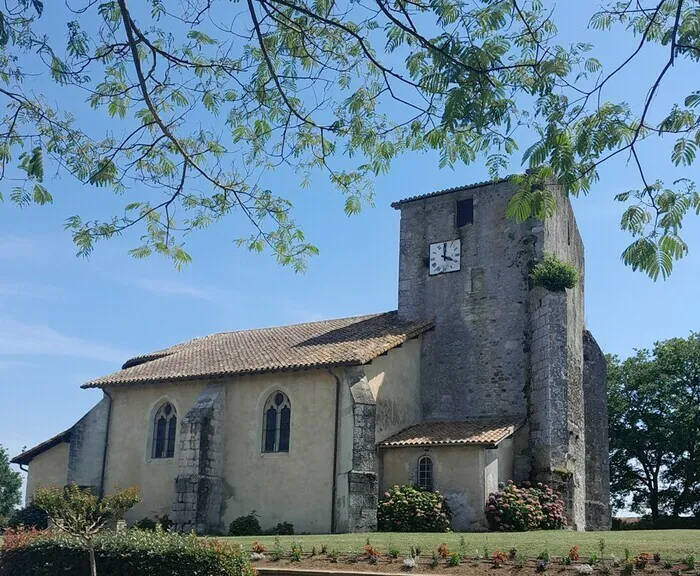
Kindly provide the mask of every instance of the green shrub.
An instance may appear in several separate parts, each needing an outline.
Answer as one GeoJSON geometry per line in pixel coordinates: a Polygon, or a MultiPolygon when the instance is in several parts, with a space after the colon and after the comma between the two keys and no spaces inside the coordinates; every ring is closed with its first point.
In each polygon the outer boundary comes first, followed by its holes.
{"type": "Polygon", "coordinates": [[[285,521],[277,524],[274,528],[268,531],[268,534],[277,535],[295,535],[293,524],[285,521]]]}
{"type": "Polygon", "coordinates": [[[546,255],[539,263],[535,265],[530,275],[534,285],[543,287],[552,291],[563,291],[567,288],[573,288],[577,284],[579,276],[576,268],[569,264],[561,261],[552,255],[546,255]]]}
{"type": "MultiPolygon", "coordinates": [[[[153,532],[132,529],[119,532],[103,532],[95,537],[94,544],[98,576],[105,576],[189,576],[196,574],[205,574],[209,576],[255,576],[247,557],[238,546],[231,546],[216,540],[200,539],[193,535],[185,536],[159,529],[153,532]]],[[[64,534],[38,532],[30,539],[12,538],[9,543],[4,542],[0,560],[0,576],[54,576],[58,574],[69,574],[73,576],[86,576],[90,574],[87,544],[81,539],[64,534]]]]}
{"type": "Polygon", "coordinates": [[[450,528],[452,514],[443,496],[437,492],[430,492],[416,487],[395,485],[386,492],[380,501],[377,514],[379,531],[410,532],[447,532],[450,528]]]}
{"type": "Polygon", "coordinates": [[[450,554],[448,561],[448,566],[453,567],[459,566],[461,563],[463,559],[461,554],[457,552],[453,552],[455,553],[450,554]]]}
{"type": "Polygon", "coordinates": [[[5,516],[0,516],[0,535],[8,528],[9,522],[9,518],[5,516]]]}
{"type": "Polygon", "coordinates": [[[255,510],[253,510],[248,515],[239,517],[232,521],[229,527],[229,536],[255,536],[262,535],[263,533],[258,520],[255,510]]]}
{"type": "Polygon", "coordinates": [[[26,528],[36,528],[40,530],[46,529],[48,526],[48,516],[46,512],[33,504],[31,504],[17,511],[16,510],[9,519],[8,526],[10,528],[16,529],[22,526],[26,528]]]}
{"type": "Polygon", "coordinates": [[[155,531],[157,524],[156,520],[146,517],[145,517],[134,524],[134,528],[141,530],[155,531]]]}
{"type": "Polygon", "coordinates": [[[146,530],[155,531],[157,526],[160,526],[163,530],[167,530],[171,529],[173,524],[168,515],[163,515],[165,516],[159,518],[157,515],[155,519],[153,519],[146,517],[140,520],[134,524],[134,527],[141,530],[146,530]]]}

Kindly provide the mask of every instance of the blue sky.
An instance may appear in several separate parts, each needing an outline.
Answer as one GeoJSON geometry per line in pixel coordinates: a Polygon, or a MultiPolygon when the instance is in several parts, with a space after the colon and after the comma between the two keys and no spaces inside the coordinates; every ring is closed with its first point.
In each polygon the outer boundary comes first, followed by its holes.
{"type": "MultiPolygon", "coordinates": [[[[343,200],[319,177],[309,191],[300,191],[290,173],[266,174],[268,185],[288,190],[306,234],[321,250],[304,276],[278,266],[269,255],[253,255],[235,247],[232,240],[244,234],[234,228],[235,221],[224,221],[191,239],[187,245],[195,261],[182,272],[156,257],[138,262],[125,253],[139,242],[136,233],[99,245],[90,260],[79,259],[62,222],[72,214],[105,216],[116,204],[103,190],[77,188],[68,179],[54,182],[55,205],[20,209],[0,203],[0,442],[14,454],[70,426],[100,398],[100,392],[79,389],[84,381],[117,370],[127,357],[214,332],[307,321],[395,309],[397,296],[398,213],[388,206],[398,198],[487,179],[486,171],[479,165],[439,171],[434,154],[406,156],[395,163],[391,173],[376,179],[376,205],[349,219],[342,213],[343,200]]],[[[634,170],[622,159],[605,167],[601,179],[589,197],[575,200],[576,215],[586,248],[586,321],[605,351],[626,355],[657,340],[684,335],[700,326],[700,306],[696,297],[700,276],[700,227],[697,219],[689,218],[683,233],[692,250],[666,282],[655,282],[622,266],[619,255],[630,239],[618,229],[623,206],[612,201],[613,194],[638,185],[634,170]]],[[[663,55],[654,52],[620,78],[608,96],[630,95],[633,106],[642,103],[650,75],[656,71],[663,55]]],[[[669,168],[668,143],[655,142],[642,150],[653,177],[670,180],[681,173],[669,168]]],[[[617,63],[629,47],[617,45],[618,35],[586,33],[597,46],[595,53],[606,63],[617,63]]],[[[691,91],[682,71],[676,71],[657,101],[662,105],[674,95],[691,91]]],[[[578,6],[560,23],[565,35],[585,27],[588,11],[578,6]]],[[[684,173],[698,180],[698,167],[684,173]]]]}

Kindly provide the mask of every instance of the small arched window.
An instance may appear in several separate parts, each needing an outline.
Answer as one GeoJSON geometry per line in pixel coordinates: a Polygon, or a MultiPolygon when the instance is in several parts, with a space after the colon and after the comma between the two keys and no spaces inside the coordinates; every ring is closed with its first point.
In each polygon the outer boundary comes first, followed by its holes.
{"type": "Polygon", "coordinates": [[[174,458],[175,444],[177,432],[177,415],[174,407],[171,403],[166,402],[157,410],[154,420],[153,445],[152,456],[154,459],[167,458],[174,458]]]}
{"type": "Polygon", "coordinates": [[[433,491],[434,484],[433,483],[433,460],[428,456],[422,456],[418,461],[418,486],[428,491],[433,491]]]}
{"type": "Polygon", "coordinates": [[[270,396],[265,405],[264,411],[263,434],[263,452],[289,452],[290,436],[291,406],[288,398],[284,393],[277,391],[270,396]]]}

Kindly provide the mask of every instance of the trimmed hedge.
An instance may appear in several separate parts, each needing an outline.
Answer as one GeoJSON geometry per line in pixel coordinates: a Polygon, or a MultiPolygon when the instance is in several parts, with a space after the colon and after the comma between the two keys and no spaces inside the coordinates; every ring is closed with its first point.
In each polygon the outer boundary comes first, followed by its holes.
{"type": "MultiPolygon", "coordinates": [[[[98,536],[94,543],[98,576],[225,576],[254,576],[255,572],[242,548],[211,539],[200,539],[193,535],[185,536],[159,529],[154,532],[130,529],[120,532],[106,532],[98,536]]],[[[68,573],[72,576],[90,576],[88,549],[85,542],[68,535],[46,532],[20,533],[5,539],[0,557],[0,576],[54,576],[68,573]]]]}

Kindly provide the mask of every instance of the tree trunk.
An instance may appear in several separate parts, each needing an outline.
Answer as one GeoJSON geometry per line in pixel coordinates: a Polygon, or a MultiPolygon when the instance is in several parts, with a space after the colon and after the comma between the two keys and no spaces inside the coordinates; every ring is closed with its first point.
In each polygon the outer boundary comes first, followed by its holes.
{"type": "Polygon", "coordinates": [[[659,515],[659,497],[658,492],[655,488],[650,495],[650,508],[652,520],[654,522],[658,521],[659,515]]]}
{"type": "Polygon", "coordinates": [[[94,549],[92,543],[89,543],[88,548],[89,553],[90,565],[91,576],[97,576],[96,562],[94,549]]]}

